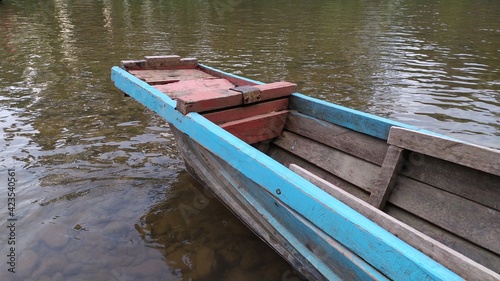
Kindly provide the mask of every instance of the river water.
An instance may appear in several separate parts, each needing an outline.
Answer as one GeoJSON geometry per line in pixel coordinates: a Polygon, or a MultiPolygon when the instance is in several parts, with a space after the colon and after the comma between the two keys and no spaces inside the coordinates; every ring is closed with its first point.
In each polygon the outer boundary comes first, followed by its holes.
{"type": "Polygon", "coordinates": [[[169,129],[163,120],[116,90],[109,79],[111,67],[124,59],[139,59],[146,55],[177,54],[186,57],[197,57],[205,64],[264,82],[284,80],[298,83],[300,92],[478,144],[500,149],[500,1],[480,0],[396,0],[354,1],[330,0],[301,1],[225,0],[78,0],[2,0],[0,7],[0,280],[300,280],[301,276],[254,235],[186,173],[169,129]],[[8,171],[17,179],[9,195],[8,171]]]}

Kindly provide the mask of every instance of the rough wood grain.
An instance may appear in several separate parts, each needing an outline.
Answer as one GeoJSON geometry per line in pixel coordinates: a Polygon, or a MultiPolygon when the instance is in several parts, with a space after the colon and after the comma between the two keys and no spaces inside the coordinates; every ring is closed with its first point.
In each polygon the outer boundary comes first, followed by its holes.
{"type": "Polygon", "coordinates": [[[290,169],[324,190],[328,190],[328,193],[375,222],[399,238],[416,248],[466,279],[471,280],[497,280],[499,275],[456,251],[448,247],[413,228],[394,218],[347,192],[317,176],[309,171],[299,166],[291,164],[290,169]]]}
{"type": "MultiPolygon", "coordinates": [[[[162,81],[175,81],[198,80],[207,80],[216,78],[199,70],[191,69],[181,69],[167,70],[145,69],[140,69],[138,70],[129,70],[129,72],[140,79],[150,84],[161,84],[162,81]]],[[[233,84],[228,83],[228,87],[233,84]]],[[[163,88],[159,88],[160,90],[163,88]]]]}
{"type": "Polygon", "coordinates": [[[389,134],[388,143],[394,145],[407,149],[462,165],[500,176],[500,150],[492,149],[471,144],[443,138],[407,129],[396,127],[392,127],[389,134]]]}
{"type": "Polygon", "coordinates": [[[337,176],[371,193],[381,167],[322,144],[311,140],[288,131],[284,131],[281,136],[274,143],[294,154],[303,158],[337,176]]]}
{"type": "Polygon", "coordinates": [[[241,77],[227,73],[202,65],[198,65],[197,69],[198,69],[210,75],[221,78],[226,79],[236,86],[253,85],[259,84],[255,81],[254,81],[241,77]]]}
{"type": "MultiPolygon", "coordinates": [[[[500,256],[486,249],[443,229],[396,206],[388,202],[384,210],[389,215],[405,223],[445,245],[461,253],[478,263],[495,272],[496,280],[500,280],[499,276],[500,270],[500,256]]],[[[483,280],[480,278],[473,278],[469,280],[483,280]]]]}
{"type": "MultiPolygon", "coordinates": [[[[219,98],[225,96],[237,96],[237,93],[231,92],[233,91],[228,91],[228,87],[233,86],[230,82],[224,79],[189,79],[179,81],[179,82],[161,85],[155,85],[154,87],[158,89],[167,94],[170,98],[176,99],[182,96],[186,97],[199,95],[201,93],[208,93],[206,92],[219,93],[215,97],[206,96],[206,99],[219,98]]],[[[177,78],[181,79],[184,77],[180,76],[177,78]]]]}
{"type": "Polygon", "coordinates": [[[276,82],[272,83],[256,85],[254,87],[260,90],[260,97],[259,101],[274,99],[282,97],[288,96],[297,90],[297,85],[293,83],[287,82],[276,82]]]}
{"type": "Polygon", "coordinates": [[[373,191],[370,196],[369,203],[376,208],[383,209],[385,205],[386,201],[390,195],[395,184],[400,170],[403,165],[403,149],[395,146],[390,146],[388,150],[379,175],[377,180],[373,191]]]}
{"type": "Polygon", "coordinates": [[[188,94],[181,96],[177,96],[177,105],[176,109],[180,112],[184,114],[191,112],[202,112],[207,111],[240,105],[242,102],[241,93],[230,91],[218,91],[216,92],[200,92],[193,94],[188,94]]]}
{"type": "Polygon", "coordinates": [[[275,145],[271,145],[267,153],[270,157],[287,167],[293,164],[298,165],[310,171],[324,179],[329,182],[337,186],[351,194],[365,201],[367,201],[369,197],[369,193],[362,189],[357,186],[350,183],[307,161],[300,157],[295,155],[280,147],[275,145]]]}
{"type": "Polygon", "coordinates": [[[404,165],[401,171],[401,174],[444,190],[492,208],[496,210],[500,210],[500,176],[495,175],[471,168],[447,161],[418,153],[412,152],[405,157],[404,165]]]}
{"type": "Polygon", "coordinates": [[[245,106],[243,106],[231,109],[219,111],[203,114],[204,117],[213,122],[217,124],[221,124],[227,122],[250,117],[271,112],[275,112],[287,109],[288,105],[288,98],[284,98],[282,99],[245,106]]]}
{"type": "Polygon", "coordinates": [[[127,70],[136,70],[145,69],[147,65],[146,60],[125,60],[121,61],[121,67],[127,70]]]}
{"type": "Polygon", "coordinates": [[[389,201],[393,204],[445,229],[459,236],[494,252],[500,255],[500,212],[490,208],[455,195],[403,176],[399,176],[389,201]]]}
{"type": "Polygon", "coordinates": [[[288,111],[281,111],[277,112],[273,112],[229,122],[221,125],[221,127],[247,143],[251,144],[278,137],[283,129],[288,111]]]}
{"type": "Polygon", "coordinates": [[[176,66],[180,64],[180,61],[181,57],[177,55],[167,55],[163,56],[145,56],[147,67],[154,69],[158,69],[164,67],[176,66]]]}
{"type": "Polygon", "coordinates": [[[387,152],[388,144],[384,141],[374,137],[367,135],[314,118],[302,114],[295,111],[291,111],[286,125],[286,129],[324,144],[353,155],[360,158],[381,166],[387,152]]]}

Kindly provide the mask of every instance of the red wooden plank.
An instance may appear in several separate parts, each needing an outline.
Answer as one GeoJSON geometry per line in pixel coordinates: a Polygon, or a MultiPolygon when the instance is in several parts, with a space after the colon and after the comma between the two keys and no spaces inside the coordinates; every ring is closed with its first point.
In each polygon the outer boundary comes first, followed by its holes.
{"type": "Polygon", "coordinates": [[[239,86],[250,85],[256,85],[255,83],[244,80],[237,77],[219,72],[199,65],[197,68],[206,73],[214,76],[226,79],[235,85],[239,86]]]}
{"type": "Polygon", "coordinates": [[[259,85],[257,85],[253,86],[257,88],[261,91],[260,96],[260,101],[262,101],[287,96],[296,91],[297,89],[297,85],[293,83],[287,82],[274,82],[276,83],[271,83],[259,85]]]}
{"type": "Polygon", "coordinates": [[[181,96],[177,98],[177,105],[176,109],[182,113],[186,114],[190,112],[201,112],[224,108],[233,106],[242,105],[242,98],[241,93],[236,92],[228,90],[224,92],[223,91],[213,92],[201,92],[193,94],[188,94],[181,96]]]}
{"type": "Polygon", "coordinates": [[[226,110],[220,111],[204,114],[204,117],[213,122],[219,124],[236,120],[247,118],[258,115],[273,112],[284,110],[288,109],[288,98],[284,98],[277,100],[255,104],[226,110]]]}
{"type": "MultiPolygon", "coordinates": [[[[205,93],[209,92],[213,93],[217,93],[221,94],[212,98],[220,97],[220,95],[225,96],[232,93],[228,89],[233,86],[230,82],[224,79],[198,79],[196,80],[184,80],[174,83],[165,84],[161,85],[155,85],[155,87],[172,98],[175,99],[192,95],[197,95],[200,93],[205,93]]],[[[205,96],[206,99],[213,99],[209,96],[205,96]]],[[[182,79],[185,77],[177,77],[182,79]]],[[[208,110],[201,110],[206,112],[208,110]]]]}
{"type": "Polygon", "coordinates": [[[278,137],[281,133],[285,124],[288,111],[284,110],[285,111],[275,112],[264,114],[226,123],[220,126],[247,143],[251,144],[278,137]]]}

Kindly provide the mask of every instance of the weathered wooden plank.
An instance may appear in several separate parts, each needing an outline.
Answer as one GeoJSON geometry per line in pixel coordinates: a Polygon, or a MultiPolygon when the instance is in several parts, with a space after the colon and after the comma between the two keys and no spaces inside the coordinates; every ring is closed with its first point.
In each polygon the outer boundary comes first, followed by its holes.
{"type": "Polygon", "coordinates": [[[254,87],[260,90],[260,99],[257,101],[261,101],[268,100],[288,96],[297,90],[297,85],[293,83],[287,82],[276,82],[272,83],[256,85],[254,87]]]}
{"type": "Polygon", "coordinates": [[[349,108],[300,94],[295,93],[290,96],[290,110],[295,110],[306,115],[343,127],[375,137],[379,138],[386,141],[391,127],[396,126],[426,132],[427,131],[405,124],[377,116],[349,108]]]}
{"type": "Polygon", "coordinates": [[[121,62],[121,67],[127,70],[159,70],[182,69],[192,69],[196,68],[198,64],[198,60],[195,58],[182,58],[176,55],[168,55],[164,56],[146,56],[144,60],[125,60],[121,62]]]}
{"type": "Polygon", "coordinates": [[[308,170],[319,176],[325,180],[337,186],[351,194],[361,199],[361,200],[368,201],[369,193],[355,185],[352,184],[337,176],[336,176],[298,156],[295,155],[280,147],[275,145],[271,145],[267,153],[270,157],[287,167],[291,165],[291,164],[295,164],[308,170]]]}
{"type": "Polygon", "coordinates": [[[196,68],[198,64],[198,59],[196,58],[182,58],[181,57],[179,65],[184,66],[192,68],[196,68]]]}
{"type": "Polygon", "coordinates": [[[464,166],[444,160],[414,152],[410,152],[405,158],[404,166],[401,172],[401,174],[444,190],[500,211],[500,177],[495,175],[464,166]]]}
{"type": "Polygon", "coordinates": [[[221,127],[244,141],[250,144],[278,137],[281,133],[284,127],[288,111],[281,111],[277,112],[273,112],[250,117],[225,123],[221,125],[221,127]]]}
{"type": "MultiPolygon", "coordinates": [[[[291,210],[300,214],[312,223],[321,231],[327,233],[344,246],[387,276],[393,279],[401,279],[424,280],[428,279],[459,280],[460,277],[407,244],[398,239],[368,219],[339,201],[333,198],[304,179],[262,153],[256,153],[255,149],[216,125],[197,113],[183,115],[174,108],[176,103],[158,90],[118,67],[112,67],[112,78],[116,86],[164,118],[174,126],[208,149],[214,154],[224,159],[231,166],[236,168],[246,177],[262,187],[262,191],[273,194],[285,206],[291,210]],[[278,186],[280,193],[276,192],[278,186]]],[[[279,231],[286,232],[286,228],[279,231]]]]}
{"type": "Polygon", "coordinates": [[[290,169],[304,178],[330,194],[347,205],[351,207],[401,239],[458,274],[468,280],[496,280],[500,276],[494,272],[456,251],[435,240],[410,226],[392,217],[373,206],[369,204],[305,169],[297,165],[291,164],[290,169]]]}
{"type": "Polygon", "coordinates": [[[224,108],[234,106],[241,105],[242,102],[241,93],[230,91],[223,92],[217,91],[219,92],[200,92],[193,94],[189,94],[181,96],[177,96],[177,105],[176,109],[180,112],[184,114],[191,112],[201,112],[224,108]]]}
{"type": "MultiPolygon", "coordinates": [[[[156,88],[167,94],[170,98],[176,99],[180,97],[186,97],[199,95],[200,93],[215,92],[219,94],[217,96],[211,97],[206,94],[205,99],[219,98],[229,96],[237,96],[237,93],[233,93],[232,91],[228,91],[228,87],[233,86],[230,82],[224,79],[190,79],[188,80],[182,80],[178,82],[160,85],[155,85],[155,89],[156,88]]],[[[180,75],[178,78],[182,79],[185,77],[180,75]]],[[[204,96],[199,96],[200,99],[204,96]]],[[[240,102],[236,104],[242,104],[240,102]]]]}
{"type": "Polygon", "coordinates": [[[204,117],[213,122],[217,124],[221,124],[227,122],[250,117],[271,112],[275,112],[287,109],[288,105],[288,101],[287,97],[282,99],[245,106],[219,111],[208,113],[203,114],[204,117]]]}
{"type": "Polygon", "coordinates": [[[274,143],[290,152],[303,158],[333,174],[371,193],[381,167],[340,151],[330,147],[311,140],[288,131],[284,131],[281,136],[274,143]]]}
{"type": "MultiPolygon", "coordinates": [[[[128,71],[130,73],[149,84],[162,84],[163,81],[165,81],[163,84],[175,82],[179,81],[192,80],[201,80],[203,81],[208,80],[216,78],[201,71],[193,69],[172,69],[168,70],[146,69],[132,70],[134,69],[128,71]]],[[[231,86],[231,83],[227,82],[227,86],[231,86]]],[[[163,88],[159,87],[160,91],[163,88]]]]}
{"type": "Polygon", "coordinates": [[[121,61],[121,67],[127,70],[136,70],[145,69],[147,65],[146,60],[125,60],[121,61]]]}
{"type": "Polygon", "coordinates": [[[393,204],[433,223],[459,236],[494,252],[500,255],[500,212],[485,206],[411,179],[401,175],[398,179],[389,201],[393,204]]]}
{"type": "Polygon", "coordinates": [[[403,154],[403,149],[395,146],[390,146],[388,150],[378,178],[376,182],[375,187],[373,191],[370,196],[369,203],[373,206],[379,209],[383,209],[385,205],[386,201],[391,193],[394,186],[396,182],[397,177],[402,166],[404,161],[403,154]]]}
{"type": "Polygon", "coordinates": [[[261,100],[260,91],[259,89],[254,86],[244,85],[246,86],[240,86],[229,89],[235,91],[242,93],[243,100],[243,104],[250,104],[258,102],[261,100]]]}
{"type": "Polygon", "coordinates": [[[253,85],[264,84],[261,82],[257,81],[246,78],[232,74],[221,71],[207,66],[202,64],[198,64],[198,69],[208,74],[221,78],[226,79],[236,86],[253,85]]]}
{"type": "MultiPolygon", "coordinates": [[[[464,255],[494,272],[495,280],[500,280],[499,276],[500,270],[500,256],[486,249],[456,235],[408,212],[388,202],[384,210],[389,215],[416,229],[421,232],[464,255]]],[[[471,278],[468,280],[484,280],[481,278],[471,278]]]]}
{"type": "Polygon", "coordinates": [[[427,134],[403,128],[393,127],[390,131],[388,143],[407,149],[469,167],[500,176],[500,150],[497,150],[458,141],[427,134]]]}
{"type": "Polygon", "coordinates": [[[377,138],[335,125],[331,123],[304,115],[295,111],[291,111],[286,125],[286,129],[324,144],[353,155],[360,158],[381,166],[387,152],[388,144],[384,141],[377,138]]]}
{"type": "Polygon", "coordinates": [[[181,57],[177,55],[167,55],[163,56],[146,56],[145,58],[147,66],[148,67],[153,69],[157,69],[165,67],[176,66],[180,64],[181,57]]]}

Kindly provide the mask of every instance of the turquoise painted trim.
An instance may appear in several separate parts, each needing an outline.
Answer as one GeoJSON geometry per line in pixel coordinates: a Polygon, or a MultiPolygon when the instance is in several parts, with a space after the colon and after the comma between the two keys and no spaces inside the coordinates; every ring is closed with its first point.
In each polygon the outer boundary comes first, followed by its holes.
{"type": "Polygon", "coordinates": [[[405,128],[440,137],[450,139],[449,137],[439,134],[406,124],[381,117],[342,106],[314,98],[298,93],[293,93],[290,99],[289,108],[309,116],[360,132],[369,135],[376,137],[383,140],[387,140],[390,128],[394,126],[405,128]]]}
{"type": "Polygon", "coordinates": [[[264,187],[269,193],[274,194],[278,188],[282,192],[277,196],[281,202],[313,223],[320,229],[333,237],[342,244],[390,278],[397,280],[463,280],[459,276],[396,237],[368,219],[320,189],[261,152],[250,146],[197,113],[191,113],[184,115],[175,110],[175,103],[158,90],[119,68],[113,66],[112,77],[117,87],[160,115],[173,125],[212,152],[228,162],[231,166],[240,171],[251,180],[264,187]]]}
{"type": "Polygon", "coordinates": [[[330,280],[334,280],[331,276],[336,276],[335,280],[346,280],[350,279],[361,280],[368,280],[370,279],[383,281],[388,279],[377,270],[368,264],[348,249],[343,246],[339,249],[325,242],[323,238],[314,231],[318,229],[305,219],[296,216],[294,212],[280,202],[275,200],[274,195],[268,193],[268,191],[261,188],[244,176],[240,176],[241,172],[232,168],[227,173],[223,167],[220,171],[224,178],[233,185],[246,200],[270,223],[275,227],[280,230],[280,234],[312,264],[330,280]],[[350,273],[338,274],[325,265],[326,258],[335,259],[340,268],[349,269],[350,273]],[[309,241],[309,247],[317,247],[322,249],[325,253],[320,256],[316,256],[302,241],[309,241]],[[232,180],[233,177],[238,177],[243,186],[232,180]],[[289,231],[293,229],[293,233],[289,231]]]}

